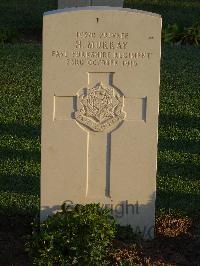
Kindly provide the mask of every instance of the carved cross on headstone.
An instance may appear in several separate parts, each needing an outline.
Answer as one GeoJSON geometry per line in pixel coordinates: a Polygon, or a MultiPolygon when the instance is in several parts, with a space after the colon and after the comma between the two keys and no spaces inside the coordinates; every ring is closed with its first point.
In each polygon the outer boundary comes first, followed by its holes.
{"type": "Polygon", "coordinates": [[[125,106],[124,107],[125,98],[122,91],[113,85],[113,73],[102,72],[104,73],[88,73],[88,87],[79,90],[75,96],[58,96],[59,100],[54,102],[56,102],[54,119],[63,120],[66,118],[67,110],[71,113],[71,118],[75,120],[78,126],[83,130],[87,132],[87,167],[85,191],[86,197],[93,198],[94,194],[111,197],[110,177],[111,159],[111,139],[112,133],[120,127],[126,118],[126,122],[140,119],[136,116],[139,115],[141,120],[145,120],[146,105],[145,107],[146,97],[141,99],[137,98],[126,98],[126,111],[124,110],[125,106]],[[73,101],[73,110],[71,109],[73,101]],[[68,103],[70,107],[66,107],[68,103]]]}
{"type": "Polygon", "coordinates": [[[77,97],[77,110],[75,113],[75,118],[78,124],[82,128],[88,132],[87,145],[87,159],[88,163],[87,168],[86,196],[90,196],[91,191],[96,191],[100,195],[104,195],[110,198],[110,170],[111,132],[117,128],[121,124],[125,117],[125,112],[123,111],[124,101],[124,97],[120,91],[112,85],[112,79],[113,73],[88,73],[88,88],[79,91],[77,97]],[[92,178],[94,175],[96,178],[92,178]]]}

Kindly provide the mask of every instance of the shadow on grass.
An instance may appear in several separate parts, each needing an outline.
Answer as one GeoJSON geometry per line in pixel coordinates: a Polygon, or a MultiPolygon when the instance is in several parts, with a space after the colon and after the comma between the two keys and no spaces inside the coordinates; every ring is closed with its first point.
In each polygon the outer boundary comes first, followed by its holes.
{"type": "Polygon", "coordinates": [[[3,161],[3,160],[12,159],[23,161],[31,161],[35,162],[40,163],[41,158],[40,153],[40,151],[36,150],[35,151],[29,150],[18,150],[10,148],[1,148],[0,160],[3,161]]]}
{"type": "MultiPolygon", "coordinates": [[[[40,126],[27,123],[26,124],[18,123],[0,123],[0,134],[3,138],[9,136],[7,147],[0,148],[1,151],[0,156],[1,165],[0,180],[0,241],[1,239],[1,231],[8,233],[8,236],[12,231],[12,235],[24,235],[31,230],[31,223],[38,214],[39,208],[39,175],[35,172],[38,172],[38,166],[40,162],[40,152],[37,150],[25,150],[24,148],[20,149],[20,140],[22,143],[26,140],[32,140],[39,143],[40,133],[40,126]],[[17,136],[18,140],[17,149],[13,148],[14,140],[17,136]],[[11,137],[13,137],[13,144],[11,137]]],[[[2,258],[0,251],[0,262],[2,258]]]]}
{"type": "Polygon", "coordinates": [[[184,193],[177,191],[167,191],[157,189],[157,195],[156,204],[157,210],[162,210],[166,213],[178,214],[187,215],[191,217],[200,216],[200,195],[196,193],[184,193]]]}
{"type": "Polygon", "coordinates": [[[196,154],[199,153],[200,147],[199,147],[200,142],[197,140],[183,140],[181,139],[175,140],[159,137],[159,150],[162,151],[168,150],[176,152],[183,152],[192,154],[196,154]]]}
{"type": "Polygon", "coordinates": [[[27,124],[11,123],[0,123],[0,135],[11,135],[21,137],[30,138],[30,139],[34,138],[38,138],[40,137],[41,127],[38,125],[34,125],[26,123],[27,124]]]}
{"type": "MultiPolygon", "coordinates": [[[[158,158],[158,175],[165,176],[174,176],[178,177],[180,176],[195,179],[197,180],[200,179],[200,166],[196,158],[199,152],[200,148],[200,140],[197,138],[193,138],[192,140],[188,139],[184,139],[184,131],[183,132],[183,138],[178,138],[176,139],[159,137],[158,149],[162,152],[165,151],[172,151],[176,153],[185,153],[185,158],[181,159],[181,156],[179,159],[175,158],[172,161],[172,157],[169,162],[158,158]]],[[[178,115],[166,115],[160,114],[159,121],[161,126],[165,127],[167,131],[170,130],[170,126],[174,126],[181,130],[195,130],[195,129],[199,130],[200,128],[199,122],[197,118],[178,115]]]]}
{"type": "MultiPolygon", "coordinates": [[[[0,178],[0,192],[9,192],[20,193],[37,196],[39,195],[39,176],[33,173],[38,170],[37,169],[40,162],[40,151],[36,150],[28,150],[20,149],[20,145],[17,149],[12,148],[12,140],[8,143],[8,147],[1,147],[0,159],[3,169],[1,169],[0,178]],[[16,174],[14,174],[16,166],[18,168],[16,174]],[[25,164],[28,163],[28,166],[25,164]]],[[[4,136],[9,135],[13,136],[13,137],[17,136],[23,143],[23,138],[31,140],[40,138],[40,126],[33,125],[29,124],[23,124],[25,125],[14,123],[6,124],[0,123],[0,135],[4,136]]]]}
{"type": "Polygon", "coordinates": [[[40,184],[39,176],[24,176],[22,175],[18,176],[10,174],[11,175],[0,174],[0,191],[3,192],[7,192],[22,193],[28,196],[28,195],[33,196],[39,196],[39,182],[40,184]]]}
{"type": "Polygon", "coordinates": [[[150,12],[157,13],[161,15],[163,19],[164,25],[165,26],[168,24],[178,23],[181,27],[191,26],[199,21],[199,12],[200,6],[199,6],[197,1],[194,1],[196,2],[189,4],[187,1],[184,5],[183,1],[178,2],[178,1],[175,2],[171,1],[171,4],[167,3],[167,0],[165,4],[164,1],[159,1],[152,3],[149,1],[142,2],[138,0],[125,0],[125,7],[127,8],[131,8],[148,11],[150,12]]]}
{"type": "Polygon", "coordinates": [[[188,160],[188,161],[184,163],[173,162],[169,162],[159,161],[158,159],[158,175],[163,176],[171,176],[179,178],[180,177],[185,177],[189,179],[198,180],[200,179],[200,166],[195,163],[188,160]]]}
{"type": "Polygon", "coordinates": [[[180,128],[181,129],[200,129],[200,125],[199,120],[197,117],[190,116],[186,116],[178,114],[173,114],[175,115],[169,114],[164,114],[160,113],[159,117],[159,121],[160,125],[168,127],[169,126],[176,126],[180,128]]]}

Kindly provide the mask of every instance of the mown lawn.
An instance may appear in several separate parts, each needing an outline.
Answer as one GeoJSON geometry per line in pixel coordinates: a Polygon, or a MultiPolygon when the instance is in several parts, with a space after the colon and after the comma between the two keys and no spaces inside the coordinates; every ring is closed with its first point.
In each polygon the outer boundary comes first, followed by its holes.
{"type": "Polygon", "coordinates": [[[200,22],[200,1],[198,0],[125,0],[125,7],[133,8],[138,9],[144,10],[160,14],[162,15],[163,21],[164,26],[175,23],[182,27],[190,26],[200,22]]]}
{"type": "Polygon", "coordinates": [[[159,134],[158,172],[157,184],[158,188],[158,195],[157,200],[158,211],[164,209],[172,212],[185,214],[191,216],[200,215],[200,107],[200,86],[199,82],[200,66],[200,51],[198,48],[186,47],[165,47],[162,54],[161,77],[160,105],[159,134]]]}

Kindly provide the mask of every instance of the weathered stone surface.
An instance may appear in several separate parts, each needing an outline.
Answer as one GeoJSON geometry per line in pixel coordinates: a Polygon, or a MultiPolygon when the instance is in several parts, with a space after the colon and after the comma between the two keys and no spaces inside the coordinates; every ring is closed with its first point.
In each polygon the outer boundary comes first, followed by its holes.
{"type": "Polygon", "coordinates": [[[111,208],[117,220],[122,224],[130,224],[137,231],[141,230],[145,237],[149,238],[153,236],[156,184],[156,172],[159,89],[161,19],[158,15],[142,11],[108,7],[100,8],[88,7],[62,10],[46,13],[44,17],[43,48],[42,142],[41,200],[41,215],[42,219],[58,209],[61,204],[65,201],[84,204],[94,202],[98,202],[111,208]]]}

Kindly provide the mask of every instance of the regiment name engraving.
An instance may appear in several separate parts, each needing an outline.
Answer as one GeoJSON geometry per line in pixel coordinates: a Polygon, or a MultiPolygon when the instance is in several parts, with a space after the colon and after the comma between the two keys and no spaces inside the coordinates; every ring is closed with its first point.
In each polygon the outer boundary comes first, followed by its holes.
{"type": "Polygon", "coordinates": [[[152,53],[148,51],[131,51],[129,48],[129,33],[123,32],[119,33],[113,32],[74,32],[74,39],[71,44],[71,48],[67,48],[62,50],[58,49],[51,50],[51,56],[58,60],[65,60],[66,66],[79,66],[77,67],[86,66],[101,66],[124,67],[133,68],[138,66],[141,61],[146,62],[151,59],[152,53]]]}

